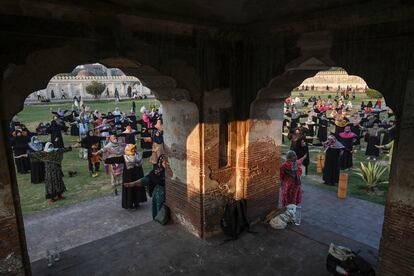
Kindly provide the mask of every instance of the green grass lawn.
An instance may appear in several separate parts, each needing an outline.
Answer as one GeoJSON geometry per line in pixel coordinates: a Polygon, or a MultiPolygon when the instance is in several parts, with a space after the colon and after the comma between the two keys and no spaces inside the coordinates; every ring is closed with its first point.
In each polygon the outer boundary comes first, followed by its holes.
{"type": "MultiPolygon", "coordinates": [[[[45,189],[44,184],[31,184],[30,179],[30,174],[22,175],[16,173],[20,196],[22,211],[24,215],[46,210],[75,204],[82,201],[114,194],[110,181],[110,176],[105,174],[104,164],[101,162],[101,172],[99,177],[93,178],[89,174],[87,166],[87,160],[79,159],[79,149],[74,147],[73,151],[65,153],[62,165],[63,171],[65,175],[64,181],[68,191],[63,195],[67,198],[49,205],[45,197],[45,189]],[[68,177],[68,170],[77,171],[77,175],[73,178],[68,177]]],[[[27,125],[32,132],[39,122],[45,122],[50,121],[52,117],[51,110],[55,111],[59,108],[66,109],[71,109],[71,103],[61,104],[35,105],[25,106],[24,110],[18,114],[19,120],[27,125]]],[[[103,113],[114,110],[115,106],[113,101],[101,101],[97,102],[88,102],[87,105],[90,105],[93,110],[97,109],[103,113]]],[[[150,99],[136,101],[136,109],[138,112],[143,104],[148,108],[151,104],[157,104],[156,100],[150,99]]],[[[118,105],[122,111],[126,112],[131,109],[131,101],[121,101],[118,105]]],[[[65,147],[74,144],[77,138],[72,136],[64,135],[65,147]]],[[[152,166],[146,158],[144,165],[144,173],[150,172],[152,166]]],[[[50,138],[48,136],[40,136],[39,138],[44,141],[50,138]]]]}

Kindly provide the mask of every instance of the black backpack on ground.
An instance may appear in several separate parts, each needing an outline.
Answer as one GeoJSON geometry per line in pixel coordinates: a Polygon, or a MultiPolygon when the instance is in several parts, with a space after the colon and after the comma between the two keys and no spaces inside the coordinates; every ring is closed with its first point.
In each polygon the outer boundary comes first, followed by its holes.
{"type": "Polygon", "coordinates": [[[225,236],[229,237],[231,241],[238,238],[241,233],[245,231],[249,231],[250,225],[247,218],[247,207],[246,200],[242,199],[226,205],[225,209],[224,214],[220,222],[220,225],[225,236]]]}

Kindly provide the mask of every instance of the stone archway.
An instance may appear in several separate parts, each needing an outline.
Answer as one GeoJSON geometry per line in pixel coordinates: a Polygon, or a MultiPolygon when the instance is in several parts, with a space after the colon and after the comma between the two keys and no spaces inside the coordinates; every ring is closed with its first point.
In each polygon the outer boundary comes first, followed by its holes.
{"type": "MultiPolygon", "coordinates": [[[[381,74],[374,76],[370,66],[365,66],[359,61],[357,65],[352,63],[347,63],[346,59],[339,62],[320,62],[324,57],[311,58],[313,57],[300,58],[290,63],[283,74],[277,76],[270,81],[268,86],[259,91],[256,98],[250,105],[250,117],[247,128],[246,141],[247,161],[243,169],[247,172],[244,184],[238,190],[244,190],[247,198],[256,196],[254,190],[261,189],[273,193],[273,201],[277,196],[279,184],[267,185],[261,182],[263,175],[268,176],[268,182],[279,183],[279,178],[272,175],[278,172],[279,168],[271,169],[265,166],[269,161],[268,157],[280,164],[281,133],[283,117],[283,104],[286,97],[290,96],[290,92],[308,77],[315,75],[318,71],[325,70],[332,66],[340,66],[350,73],[356,74],[365,80],[369,86],[392,87],[393,81],[387,81],[381,74]],[[264,156],[262,149],[269,154],[265,159],[259,157],[264,156]],[[318,65],[308,67],[309,62],[318,65]],[[257,177],[261,173],[261,178],[257,177]]],[[[402,249],[407,254],[412,251],[412,243],[401,243],[403,236],[409,237],[413,232],[410,226],[406,227],[402,225],[412,220],[413,192],[411,181],[402,180],[402,175],[412,175],[408,168],[408,162],[412,162],[412,157],[408,156],[409,149],[412,145],[412,116],[407,109],[413,99],[407,91],[412,89],[413,74],[410,70],[406,80],[406,87],[402,89],[402,84],[398,81],[397,95],[403,93],[404,108],[399,108],[395,98],[388,89],[383,94],[388,103],[388,98],[392,109],[397,111],[398,125],[398,132],[394,145],[394,151],[389,182],[389,191],[385,208],[385,214],[379,251],[378,271],[383,274],[390,273],[402,249]],[[395,231],[399,231],[398,236],[394,236],[395,231]],[[404,165],[402,156],[406,156],[404,165]],[[402,174],[400,170],[405,170],[402,174]]],[[[399,262],[403,266],[398,270],[404,274],[412,269],[410,263],[411,255],[399,262]]],[[[265,210],[269,210],[271,205],[270,199],[267,208],[262,201],[256,203],[265,210]]]]}
{"type": "MultiPolygon", "coordinates": [[[[37,89],[45,87],[50,77],[58,73],[67,71],[78,65],[97,61],[107,66],[120,68],[125,74],[134,76],[140,79],[143,85],[150,88],[163,107],[164,113],[165,146],[169,161],[166,177],[166,203],[171,209],[172,217],[174,221],[181,224],[198,237],[204,237],[201,214],[203,208],[202,201],[202,179],[200,171],[200,160],[201,150],[199,116],[199,108],[191,99],[188,91],[182,88],[178,88],[176,80],[161,73],[156,69],[150,66],[138,63],[126,58],[115,58],[97,59],[86,52],[71,52],[64,48],[38,52],[29,57],[25,65],[17,66],[10,66],[3,82],[2,92],[12,95],[7,104],[2,106],[2,127],[1,134],[3,138],[7,137],[7,123],[9,119],[23,108],[24,98],[37,89]],[[41,67],[46,63],[50,63],[49,67],[41,67]],[[53,62],[54,58],[62,63],[53,62]],[[29,81],[22,81],[25,77],[29,81]],[[13,91],[20,91],[14,94],[13,91]]],[[[16,252],[16,256],[22,255],[25,263],[29,263],[26,246],[18,192],[13,163],[7,148],[6,139],[1,139],[0,146],[5,156],[9,157],[8,162],[1,162],[0,169],[4,174],[4,179],[2,195],[6,204],[4,209],[10,219],[10,225],[9,231],[20,236],[20,252],[16,252]]],[[[17,235],[13,241],[15,249],[18,245],[18,240],[17,235]]]]}

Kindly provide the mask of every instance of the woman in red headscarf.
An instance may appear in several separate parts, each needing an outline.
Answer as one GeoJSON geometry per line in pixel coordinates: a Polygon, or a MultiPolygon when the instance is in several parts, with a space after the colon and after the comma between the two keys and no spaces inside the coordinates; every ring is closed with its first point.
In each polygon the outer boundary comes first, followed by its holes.
{"type": "Polygon", "coordinates": [[[292,204],[299,205],[302,201],[302,191],[301,182],[302,168],[301,168],[303,160],[305,159],[307,155],[298,160],[295,151],[289,151],[286,157],[286,161],[282,165],[280,169],[280,179],[281,183],[279,204],[283,207],[292,204]]]}

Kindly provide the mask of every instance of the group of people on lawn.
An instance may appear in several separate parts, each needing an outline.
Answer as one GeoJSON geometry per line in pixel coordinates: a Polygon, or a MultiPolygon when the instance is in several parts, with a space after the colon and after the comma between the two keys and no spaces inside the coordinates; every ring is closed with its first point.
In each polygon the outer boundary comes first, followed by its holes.
{"type": "MultiPolygon", "coordinates": [[[[75,109],[67,115],[68,110],[53,112],[54,118],[41,133],[32,133],[15,116],[10,125],[9,140],[13,150],[17,172],[22,174],[31,173],[31,182],[35,184],[44,182],[46,198],[51,203],[66,198],[62,195],[67,190],[63,180],[62,162],[64,153],[70,151],[75,147],[80,147],[80,157],[87,159],[89,171],[92,177],[97,177],[103,160],[106,172],[110,175],[114,193],[118,195],[118,187],[122,184],[122,208],[129,209],[137,209],[140,203],[147,201],[147,193],[152,196],[153,206],[153,216],[155,217],[163,205],[165,200],[164,190],[165,182],[165,168],[167,160],[164,154],[163,128],[162,111],[154,108],[150,111],[143,107],[141,111],[141,117],[138,121],[135,112],[135,102],[131,110],[128,117],[117,108],[107,114],[100,114],[97,110],[93,112],[87,107],[83,106],[79,109],[75,109]],[[69,147],[65,147],[62,133],[69,131],[72,136],[79,136],[78,142],[69,147]],[[148,158],[153,167],[150,173],[144,177],[143,164],[144,158],[148,158]],[[45,143],[39,140],[38,135],[50,135],[50,140],[45,143]],[[141,123],[141,130],[137,131],[137,125],[141,123]],[[137,150],[137,143],[143,149],[137,150]]],[[[77,172],[69,171],[69,176],[74,176],[77,172]]]]}
{"type": "Polygon", "coordinates": [[[354,147],[361,149],[361,139],[366,142],[365,154],[368,160],[376,160],[380,154],[380,150],[392,152],[393,141],[395,136],[395,122],[392,111],[388,108],[383,108],[382,99],[378,99],[373,106],[370,100],[366,106],[363,101],[360,108],[353,107],[352,102],[345,104],[342,97],[338,97],[333,100],[323,100],[319,97],[312,97],[305,105],[299,101],[294,101],[288,98],[285,103],[285,119],[283,123],[283,133],[290,141],[290,149],[286,156],[286,161],[281,165],[280,172],[281,185],[279,202],[282,207],[291,204],[301,205],[302,199],[302,188],[301,183],[302,165],[307,175],[310,161],[309,146],[321,147],[325,156],[322,178],[325,185],[337,185],[341,170],[350,170],[353,166],[353,159],[354,147]],[[297,104],[306,110],[299,113],[297,104]],[[380,114],[385,112],[389,113],[381,118],[380,114]],[[307,121],[302,123],[301,118],[307,121]]]}

